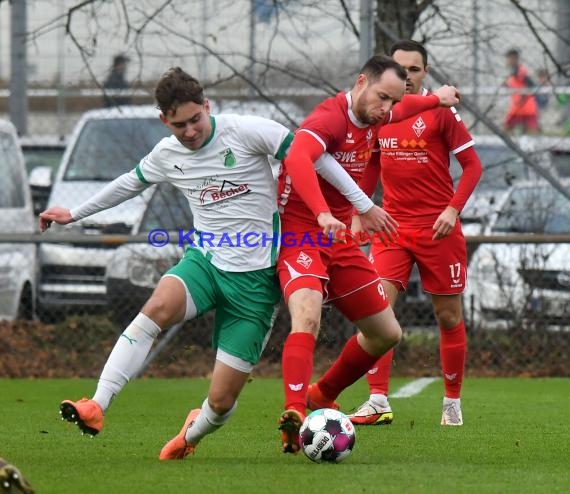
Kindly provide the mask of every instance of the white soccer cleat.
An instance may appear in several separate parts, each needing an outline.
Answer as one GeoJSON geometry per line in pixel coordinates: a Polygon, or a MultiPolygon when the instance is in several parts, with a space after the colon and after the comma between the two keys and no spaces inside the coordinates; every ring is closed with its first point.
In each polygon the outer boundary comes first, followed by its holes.
{"type": "Polygon", "coordinates": [[[387,400],[386,401],[386,406],[381,406],[372,402],[367,400],[352,414],[348,416],[352,423],[356,425],[388,425],[392,423],[393,419],[393,412],[387,400]]]}
{"type": "Polygon", "coordinates": [[[459,426],[463,425],[463,421],[461,408],[461,404],[459,399],[454,399],[444,398],[441,421],[441,425],[455,426],[459,426]]]}

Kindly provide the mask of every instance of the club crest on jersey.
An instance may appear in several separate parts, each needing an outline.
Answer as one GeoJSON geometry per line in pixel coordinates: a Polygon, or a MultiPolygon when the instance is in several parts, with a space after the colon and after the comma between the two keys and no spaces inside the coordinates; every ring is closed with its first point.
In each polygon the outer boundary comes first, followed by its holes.
{"type": "Polygon", "coordinates": [[[220,154],[222,158],[225,167],[228,168],[233,168],[237,163],[236,157],[231,149],[232,148],[228,148],[223,151],[220,154]]]}
{"type": "Polygon", "coordinates": [[[346,136],[346,140],[345,142],[350,144],[354,144],[355,142],[353,138],[353,136],[352,132],[348,132],[346,136]]]}
{"type": "Polygon", "coordinates": [[[412,128],[414,131],[418,139],[427,127],[421,116],[419,116],[412,126],[412,128]]]}
{"type": "Polygon", "coordinates": [[[296,262],[302,266],[306,269],[308,269],[312,263],[313,261],[311,257],[306,254],[302,251],[301,251],[298,256],[296,262]]]}
{"type": "Polygon", "coordinates": [[[368,141],[372,140],[373,136],[373,132],[371,128],[369,128],[366,135],[366,140],[368,141]]]}

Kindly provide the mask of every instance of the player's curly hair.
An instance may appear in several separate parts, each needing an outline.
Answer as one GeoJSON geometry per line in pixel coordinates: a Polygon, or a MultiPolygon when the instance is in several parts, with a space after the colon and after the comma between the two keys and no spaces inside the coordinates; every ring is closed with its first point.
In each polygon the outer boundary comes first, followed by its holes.
{"type": "Polygon", "coordinates": [[[155,97],[158,107],[165,116],[169,112],[174,116],[178,107],[182,104],[188,102],[193,102],[200,105],[204,104],[204,98],[203,89],[198,80],[191,76],[179,67],[172,67],[161,76],[155,90],[155,97]]]}

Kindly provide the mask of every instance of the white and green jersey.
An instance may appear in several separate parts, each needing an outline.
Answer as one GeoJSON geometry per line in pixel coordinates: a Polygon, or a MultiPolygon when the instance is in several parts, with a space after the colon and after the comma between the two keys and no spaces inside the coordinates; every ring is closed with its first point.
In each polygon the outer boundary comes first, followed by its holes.
{"type": "Polygon", "coordinates": [[[268,159],[269,155],[279,160],[284,158],[293,137],[287,128],[273,121],[259,117],[222,114],[211,117],[212,133],[199,150],[192,151],[185,147],[173,136],[162,139],[134,170],[138,178],[144,184],[169,182],[182,191],[187,198],[194,217],[194,227],[198,232],[193,243],[205,252],[214,266],[225,271],[242,272],[266,268],[275,264],[279,246],[280,229],[276,198],[276,168],[280,163],[268,159]]]}

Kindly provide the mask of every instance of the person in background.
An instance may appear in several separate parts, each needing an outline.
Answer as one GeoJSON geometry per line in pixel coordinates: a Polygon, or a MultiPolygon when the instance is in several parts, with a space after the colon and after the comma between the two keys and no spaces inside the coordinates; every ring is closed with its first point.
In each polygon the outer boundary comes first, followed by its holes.
{"type": "Polygon", "coordinates": [[[532,91],[536,86],[534,82],[530,77],[527,69],[520,61],[520,56],[519,51],[515,49],[511,49],[505,53],[506,61],[506,65],[509,71],[509,75],[503,85],[512,90],[511,100],[504,123],[504,127],[505,131],[510,133],[519,129],[524,133],[539,133],[538,112],[538,106],[535,96],[532,91]]]}
{"type": "MultiPolygon", "coordinates": [[[[130,89],[130,86],[126,79],[126,71],[128,63],[130,60],[125,54],[118,54],[113,59],[112,65],[108,76],[103,85],[104,89],[114,92],[120,90],[125,91],[130,89]]],[[[131,104],[132,100],[131,96],[123,94],[117,95],[104,93],[104,101],[105,107],[110,107],[131,104]]]]}
{"type": "MultiPolygon", "coordinates": [[[[467,262],[466,243],[460,225],[459,214],[477,184],[482,172],[482,167],[472,139],[455,107],[430,109],[400,122],[383,126],[378,133],[380,153],[380,176],[383,193],[383,208],[398,222],[398,238],[384,244],[377,242],[372,244],[370,257],[380,277],[391,306],[395,305],[399,292],[406,291],[413,265],[417,264],[424,290],[431,294],[433,310],[440,329],[440,352],[445,391],[443,401],[441,425],[463,425],[460,397],[467,348],[465,327],[462,312],[461,294],[465,288],[467,262]],[[455,192],[450,174],[450,153],[454,154],[464,171],[455,192]]],[[[375,425],[392,423],[393,413],[388,400],[389,381],[394,351],[390,350],[371,367],[366,376],[369,384],[370,396],[349,418],[357,425],[375,425]]],[[[402,40],[391,46],[390,54],[406,71],[406,93],[426,96],[430,94],[423,84],[429,69],[427,52],[421,43],[410,40],[402,40]]],[[[375,176],[371,167],[361,183],[365,192],[372,196],[378,180],[378,170],[375,176]]],[[[360,229],[353,221],[353,231],[360,229]]]]}

